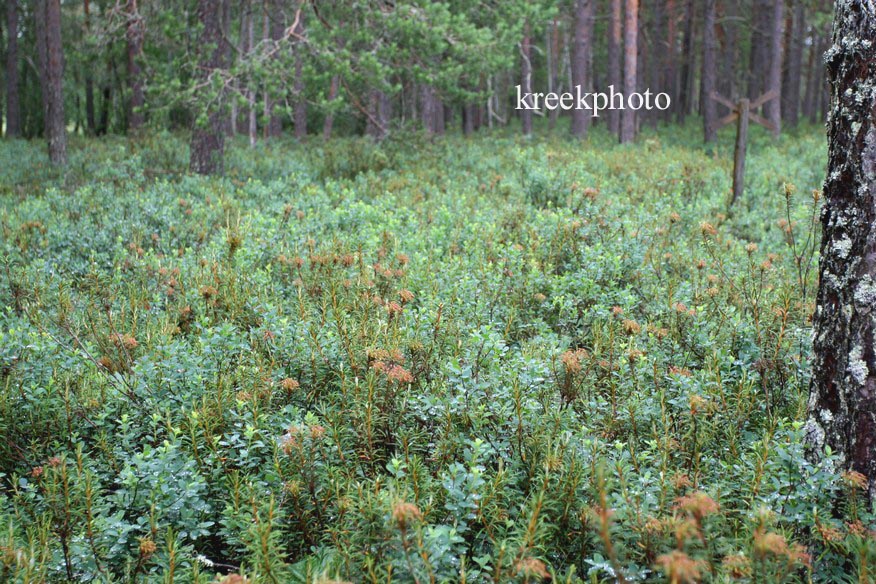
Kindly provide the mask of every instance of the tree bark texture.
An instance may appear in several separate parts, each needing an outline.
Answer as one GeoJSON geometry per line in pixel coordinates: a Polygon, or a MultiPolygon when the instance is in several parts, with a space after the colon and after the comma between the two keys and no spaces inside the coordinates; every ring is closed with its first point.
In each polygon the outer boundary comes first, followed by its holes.
{"type": "Polygon", "coordinates": [[[814,322],[814,358],[808,417],[805,429],[810,457],[820,456],[827,445],[838,458],[839,469],[857,471],[869,478],[869,494],[872,501],[876,492],[876,345],[876,189],[876,43],[876,13],[871,0],[838,0],[835,5],[833,44],[826,54],[827,75],[832,89],[828,128],[829,158],[821,220],[823,231],[821,246],[820,279],[814,322]]]}

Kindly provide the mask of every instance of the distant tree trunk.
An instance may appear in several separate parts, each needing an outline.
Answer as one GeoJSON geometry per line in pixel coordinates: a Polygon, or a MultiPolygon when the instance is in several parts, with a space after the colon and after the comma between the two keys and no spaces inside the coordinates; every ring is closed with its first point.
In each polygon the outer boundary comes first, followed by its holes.
{"type": "Polygon", "coordinates": [[[876,204],[876,112],[876,46],[871,42],[876,36],[876,14],[869,0],[837,0],[835,4],[834,49],[829,53],[828,76],[832,89],[831,112],[828,130],[829,154],[828,170],[823,190],[822,233],[819,286],[814,323],[814,360],[807,421],[805,428],[809,457],[819,459],[827,445],[838,458],[838,470],[852,470],[867,476],[869,500],[876,500],[876,321],[873,316],[876,303],[876,204]]]}
{"type": "Polygon", "coordinates": [[[764,92],[766,78],[769,73],[765,64],[768,60],[768,47],[769,37],[763,32],[769,27],[770,21],[766,15],[771,14],[770,5],[770,0],[753,0],[753,9],[751,19],[751,26],[750,47],[747,90],[749,98],[754,99],[764,92]]]}
{"type": "Polygon", "coordinates": [[[462,124],[463,134],[467,136],[471,135],[475,130],[476,105],[469,103],[462,107],[462,124]]]}
{"type": "Polygon", "coordinates": [[[66,126],[63,96],[63,51],[61,37],[61,17],[60,0],[38,0],[36,5],[37,37],[38,53],[42,70],[41,75],[44,110],[44,126],[50,161],[56,165],[67,165],[66,140],[66,126]]]}
{"type": "MultiPolygon", "coordinates": [[[[521,93],[525,95],[532,92],[532,73],[533,71],[531,58],[532,56],[531,46],[530,25],[527,23],[524,28],[524,33],[520,44],[521,58],[521,93]]],[[[533,115],[532,111],[524,108],[521,112],[522,130],[524,135],[529,136],[532,132],[533,115]]]]}
{"type": "MultiPolygon", "coordinates": [[[[278,42],[283,38],[284,28],[284,17],[282,7],[280,0],[266,0],[265,31],[267,36],[274,42],[278,42]]],[[[270,89],[265,91],[266,114],[268,121],[266,127],[266,135],[270,137],[280,137],[282,134],[282,119],[276,112],[276,105],[274,96],[270,95],[270,89]]]]}
{"type": "Polygon", "coordinates": [[[677,119],[679,123],[683,123],[687,114],[690,113],[691,104],[693,100],[692,81],[693,81],[694,39],[695,9],[694,0],[687,0],[685,11],[685,23],[683,41],[683,55],[680,82],[679,105],[677,112],[677,119]]]}
{"type": "Polygon", "coordinates": [[[819,35],[813,33],[807,61],[807,72],[805,90],[803,101],[803,115],[808,118],[812,117],[814,111],[816,98],[815,93],[819,71],[822,67],[820,50],[821,44],[821,40],[819,35]]]}
{"type": "Polygon", "coordinates": [[[440,97],[435,93],[433,93],[433,126],[435,134],[439,136],[443,136],[445,132],[445,123],[446,113],[444,104],[440,97]]]}
{"type": "Polygon", "coordinates": [[[145,25],[138,8],[138,0],[128,0],[127,7],[128,18],[127,29],[127,68],[131,94],[129,106],[129,121],[128,125],[131,130],[136,131],[140,129],[144,122],[144,115],[142,109],[145,104],[143,81],[141,75],[140,59],[142,55],[145,30],[145,25]]]}
{"type": "MultiPolygon", "coordinates": [[[[221,107],[211,105],[206,113],[206,123],[200,123],[196,120],[192,135],[190,150],[190,170],[195,173],[205,175],[222,174],[224,170],[224,152],[225,132],[221,107]]],[[[198,0],[197,9],[197,16],[202,28],[198,41],[200,52],[197,78],[199,82],[206,82],[216,71],[225,68],[225,52],[222,40],[222,15],[224,11],[215,7],[215,0],[198,0]]],[[[222,0],[223,4],[229,0],[222,0]]]]}
{"type": "Polygon", "coordinates": [[[99,123],[96,130],[96,135],[106,135],[109,130],[110,118],[112,103],[112,92],[111,77],[113,66],[111,56],[107,59],[106,70],[106,79],[103,84],[101,94],[102,98],[101,109],[101,115],[99,123]]]}
{"type": "Polygon", "coordinates": [[[366,135],[370,136],[376,140],[382,140],[388,135],[389,123],[391,115],[389,98],[382,90],[372,89],[369,94],[369,103],[368,107],[369,115],[366,122],[366,135]]]}
{"type": "MultiPolygon", "coordinates": [[[[718,91],[735,102],[738,96],[736,67],[738,48],[738,25],[736,21],[738,10],[737,2],[729,0],[721,3],[725,10],[724,17],[721,27],[724,33],[724,38],[722,54],[721,74],[718,84],[718,91]]],[[[719,111],[727,112],[726,108],[721,111],[719,107],[719,111]]]]}
{"type": "MultiPolygon", "coordinates": [[[[592,47],[593,16],[594,8],[592,0],[576,0],[575,6],[574,31],[574,37],[572,49],[571,68],[573,89],[579,85],[582,93],[589,92],[592,83],[590,67],[592,47]]],[[[574,137],[585,138],[591,122],[590,112],[582,109],[574,108],[572,112],[571,132],[574,137]]]]}
{"type": "Polygon", "coordinates": [[[798,122],[800,102],[800,86],[802,74],[802,66],[805,23],[805,7],[801,0],[791,0],[795,3],[793,12],[787,10],[785,33],[785,46],[784,53],[787,66],[783,67],[782,88],[782,118],[784,123],[795,127],[798,122]]]}
{"type": "Polygon", "coordinates": [[[770,63],[768,79],[768,90],[776,92],[780,96],[766,103],[764,108],[766,116],[773,126],[773,131],[775,138],[781,134],[781,102],[783,52],[784,22],[784,0],[773,0],[773,6],[771,23],[770,48],[770,63]]]}
{"type": "MultiPolygon", "coordinates": [[[[323,127],[323,137],[324,141],[328,141],[330,138],[332,133],[334,118],[334,113],[330,111],[325,116],[323,127]]],[[[339,85],[339,75],[332,75],[328,96],[328,101],[331,102],[335,100],[337,96],[339,85]]]]}
{"type": "MultiPolygon", "coordinates": [[[[301,39],[305,31],[303,20],[299,20],[295,30],[296,38],[295,66],[294,89],[296,99],[293,118],[294,126],[294,134],[297,139],[302,140],[307,136],[307,103],[305,93],[303,70],[305,45],[301,39]]],[[[298,18],[303,19],[303,12],[298,18]]]]}
{"type": "MultiPolygon", "coordinates": [[[[664,83],[666,63],[668,56],[664,46],[663,32],[665,28],[666,18],[666,0],[654,0],[651,21],[652,25],[651,31],[648,35],[648,50],[652,55],[653,62],[649,67],[649,87],[655,95],[666,91],[664,83]]],[[[652,127],[657,128],[659,121],[663,119],[663,112],[656,110],[648,113],[652,127]]]]}
{"type": "MultiPolygon", "coordinates": [[[[247,80],[244,94],[246,98],[247,104],[246,124],[250,147],[255,147],[257,140],[257,120],[256,93],[251,80],[247,80]]],[[[248,0],[245,9],[242,19],[241,42],[243,49],[242,51],[243,55],[249,55],[252,51],[255,44],[255,38],[254,13],[253,0],[248,0]]]]}
{"type": "MultiPolygon", "coordinates": [[[[561,85],[558,72],[560,64],[559,31],[558,19],[554,18],[552,22],[546,31],[546,44],[545,51],[547,59],[548,81],[548,92],[559,92],[561,85]]],[[[560,109],[556,108],[549,111],[549,128],[553,130],[559,117],[560,109]]]]}
{"type": "MultiPolygon", "coordinates": [[[[610,0],[611,4],[608,40],[608,83],[619,92],[623,82],[621,59],[621,47],[623,32],[622,9],[622,0],[610,0]]],[[[620,136],[620,111],[613,109],[609,111],[609,131],[615,136],[620,136]]]]}
{"type": "MultiPolygon", "coordinates": [[[[94,95],[94,84],[91,58],[86,59],[84,74],[86,126],[88,133],[92,135],[96,133],[96,125],[94,95]]],[[[90,0],[84,0],[83,11],[84,9],[84,22],[86,35],[90,34],[90,0]]]]}
{"type": "Polygon", "coordinates": [[[716,91],[717,87],[716,77],[717,73],[717,46],[715,26],[716,22],[716,0],[705,0],[704,38],[704,52],[702,72],[703,86],[703,102],[702,107],[703,113],[705,142],[711,142],[716,139],[717,127],[717,104],[711,97],[712,93],[716,91]]]}
{"type": "Polygon", "coordinates": [[[6,136],[11,137],[21,137],[21,120],[19,90],[18,45],[18,13],[17,0],[8,0],[6,6],[7,32],[6,73],[6,136]]]}
{"type": "MultiPolygon", "coordinates": [[[[624,52],[624,92],[627,97],[637,91],[637,72],[638,14],[639,0],[626,0],[625,7],[624,52]]],[[[635,139],[636,127],[636,112],[626,107],[622,113],[620,140],[621,144],[630,143],[635,139]]]]}
{"type": "Polygon", "coordinates": [[[435,134],[435,116],[436,100],[434,94],[434,90],[429,84],[424,84],[420,86],[420,115],[423,126],[428,134],[435,134]]]}

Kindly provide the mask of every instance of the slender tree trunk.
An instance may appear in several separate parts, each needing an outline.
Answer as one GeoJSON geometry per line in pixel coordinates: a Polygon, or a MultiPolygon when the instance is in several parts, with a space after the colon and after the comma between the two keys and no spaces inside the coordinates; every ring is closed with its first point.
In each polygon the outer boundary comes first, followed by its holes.
{"type": "MultiPolygon", "coordinates": [[[[638,14],[639,4],[638,0],[626,0],[625,7],[624,54],[624,92],[627,97],[637,91],[637,71],[638,14]]],[[[630,143],[635,139],[636,129],[636,112],[626,107],[622,113],[620,143],[630,143]]]]}
{"type": "MultiPolygon", "coordinates": [[[[720,26],[724,32],[723,55],[721,69],[721,77],[718,82],[719,92],[735,102],[738,96],[736,63],[738,55],[738,25],[736,21],[738,12],[738,6],[736,0],[728,0],[722,3],[725,9],[725,22],[720,26]]],[[[722,115],[728,112],[725,107],[722,111],[722,115]]]]}
{"type": "MultiPolygon", "coordinates": [[[[547,60],[548,92],[559,92],[558,66],[559,56],[559,28],[557,18],[554,18],[550,25],[546,29],[546,33],[545,52],[547,60]]],[[[559,107],[548,112],[549,120],[549,129],[554,130],[559,114],[559,107]]]]}
{"type": "Polygon", "coordinates": [[[424,84],[420,86],[420,105],[419,112],[423,126],[426,131],[430,135],[435,133],[435,116],[434,112],[435,108],[435,100],[433,88],[429,84],[424,84]]]}
{"type": "Polygon", "coordinates": [[[145,100],[140,61],[142,55],[145,30],[145,25],[138,8],[138,0],[128,0],[127,7],[128,18],[127,29],[127,66],[130,89],[131,93],[129,107],[129,121],[128,125],[131,130],[136,131],[142,127],[145,118],[142,109],[145,104],[145,100]]]}
{"type": "Polygon", "coordinates": [[[6,133],[8,137],[20,137],[22,132],[19,91],[18,46],[18,11],[17,0],[8,0],[6,5],[7,33],[6,76],[6,133]]]}
{"type": "MultiPolygon", "coordinates": [[[[284,17],[281,4],[279,0],[266,0],[266,8],[271,10],[264,15],[266,19],[265,24],[266,35],[274,42],[280,42],[283,36],[284,30],[284,17]]],[[[272,137],[278,137],[282,135],[282,119],[276,112],[275,96],[270,95],[272,89],[268,87],[265,92],[266,114],[268,121],[266,127],[266,135],[272,137]]]]}
{"type": "MultiPolygon", "coordinates": [[[[257,140],[257,117],[256,92],[251,80],[247,80],[247,85],[245,91],[248,109],[247,112],[247,130],[250,147],[255,147],[257,140]]],[[[244,55],[249,55],[253,50],[255,43],[255,18],[253,0],[248,0],[246,7],[246,11],[244,15],[245,30],[242,31],[242,36],[245,42],[245,47],[244,55]]]]}
{"type": "MultiPolygon", "coordinates": [[[[530,26],[527,22],[524,29],[524,35],[521,41],[520,47],[521,55],[521,92],[525,95],[532,92],[532,63],[531,59],[532,55],[531,46],[530,26]]],[[[532,111],[528,109],[523,109],[521,113],[522,130],[524,135],[529,136],[532,132],[533,115],[532,111]]]]}
{"type": "Polygon", "coordinates": [[[784,0],[773,0],[771,27],[770,58],[770,63],[768,81],[768,90],[776,92],[778,97],[766,103],[764,108],[766,116],[773,126],[773,131],[775,138],[781,134],[781,102],[783,52],[784,20],[784,0]]]}
{"type": "MultiPolygon", "coordinates": [[[[196,121],[193,131],[190,149],[190,170],[195,173],[205,175],[222,174],[224,170],[224,146],[225,142],[224,121],[221,106],[211,105],[208,110],[206,124],[201,124],[196,121]]],[[[222,69],[226,66],[225,59],[226,54],[222,40],[222,9],[217,10],[214,0],[198,0],[197,15],[202,28],[198,41],[201,51],[199,57],[198,78],[199,82],[205,82],[218,70],[222,69]]],[[[228,0],[222,0],[223,4],[228,0]]]]}
{"type": "MultiPolygon", "coordinates": [[[[94,101],[94,86],[92,66],[92,60],[89,56],[86,60],[84,74],[85,98],[85,110],[86,126],[88,133],[92,135],[96,133],[95,102],[94,101]]],[[[91,30],[90,7],[90,0],[84,0],[84,15],[85,32],[88,36],[91,30]]]]}
{"type": "MultiPolygon", "coordinates": [[[[305,30],[303,20],[300,19],[294,32],[297,36],[296,43],[294,89],[296,101],[295,103],[293,120],[294,124],[294,135],[299,140],[303,140],[307,134],[307,105],[304,82],[303,71],[305,46],[302,40],[305,30]]],[[[303,19],[303,12],[299,17],[303,19]]]]}
{"type": "Polygon", "coordinates": [[[753,13],[751,17],[751,26],[750,47],[747,90],[749,98],[756,99],[765,89],[765,81],[768,75],[768,68],[765,64],[768,60],[768,47],[769,37],[764,32],[769,26],[767,15],[771,13],[769,0],[753,0],[753,13]]]}
{"type": "Polygon", "coordinates": [[[876,160],[876,44],[869,42],[876,37],[876,14],[869,0],[837,0],[835,4],[834,47],[829,54],[828,75],[831,86],[831,112],[828,130],[829,152],[828,172],[824,187],[825,206],[822,212],[822,234],[819,287],[814,322],[814,357],[808,419],[805,428],[810,456],[817,459],[828,445],[837,457],[838,470],[852,470],[867,476],[869,500],[876,498],[876,320],[874,314],[876,294],[876,160]]]}
{"type": "Polygon", "coordinates": [[[45,134],[48,144],[49,158],[53,164],[62,166],[67,164],[66,139],[66,123],[64,111],[63,88],[63,73],[64,67],[61,34],[61,15],[60,0],[38,0],[36,8],[37,16],[37,42],[42,71],[41,75],[43,99],[45,115],[44,124],[45,134]]]}
{"type": "MultiPolygon", "coordinates": [[[[323,140],[327,141],[330,139],[333,127],[334,117],[334,112],[328,112],[325,117],[323,127],[323,140]]],[[[338,75],[332,75],[328,96],[328,101],[331,102],[335,100],[337,96],[340,81],[338,75]]]]}
{"type": "Polygon", "coordinates": [[[716,139],[717,129],[717,105],[710,95],[717,90],[717,44],[715,27],[716,23],[716,0],[705,0],[704,36],[703,37],[704,51],[702,72],[703,88],[702,106],[704,125],[704,134],[705,142],[712,142],[716,139]]]}
{"type": "Polygon", "coordinates": [[[106,65],[106,79],[102,87],[101,117],[96,132],[97,135],[105,135],[109,132],[110,117],[112,105],[112,93],[111,76],[113,67],[112,60],[110,56],[106,65]]]}
{"type": "Polygon", "coordinates": [[[475,130],[476,105],[469,103],[462,107],[462,124],[463,134],[467,136],[471,135],[475,130]]]}
{"type": "Polygon", "coordinates": [[[679,107],[677,113],[677,119],[679,123],[683,123],[687,114],[690,112],[690,108],[693,97],[692,90],[692,76],[694,53],[694,33],[695,11],[694,0],[688,0],[686,4],[685,13],[685,24],[683,42],[683,54],[680,83],[679,107]]]}
{"type": "Polygon", "coordinates": [[[435,130],[435,136],[444,136],[444,103],[438,93],[433,88],[432,93],[432,126],[435,130]]]}
{"type": "Polygon", "coordinates": [[[388,135],[389,109],[388,99],[383,91],[376,89],[372,89],[369,94],[369,107],[368,105],[369,116],[366,122],[366,134],[376,140],[382,140],[388,135]]]}
{"type": "Polygon", "coordinates": [[[818,71],[821,67],[819,48],[820,50],[820,38],[817,34],[813,34],[807,62],[807,73],[804,97],[803,100],[803,115],[808,118],[812,117],[815,106],[815,92],[818,76],[818,71]]]}
{"type": "MultiPolygon", "coordinates": [[[[592,39],[594,6],[592,0],[576,0],[574,20],[574,37],[572,49],[571,66],[573,88],[580,87],[581,94],[589,92],[592,83],[590,67],[590,57],[592,50],[592,39]]],[[[571,133],[574,137],[581,138],[586,137],[591,121],[591,114],[586,110],[575,108],[572,112],[571,133]]]]}
{"type": "MultiPolygon", "coordinates": [[[[609,85],[619,92],[623,82],[621,58],[621,46],[623,34],[622,5],[622,0],[611,0],[608,42],[608,79],[609,85]]],[[[609,131],[616,136],[620,136],[620,111],[612,108],[609,112],[609,131]]]]}
{"type": "Polygon", "coordinates": [[[652,27],[653,33],[649,35],[650,45],[649,49],[654,53],[653,62],[651,69],[651,75],[650,88],[655,94],[664,92],[664,72],[666,65],[666,52],[663,48],[663,40],[661,36],[666,19],[665,8],[665,0],[653,0],[652,27]]]}

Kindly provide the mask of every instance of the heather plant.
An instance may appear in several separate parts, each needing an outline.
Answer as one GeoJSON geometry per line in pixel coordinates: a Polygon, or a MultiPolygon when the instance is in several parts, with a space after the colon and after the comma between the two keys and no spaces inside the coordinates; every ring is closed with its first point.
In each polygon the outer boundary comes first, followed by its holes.
{"type": "Polygon", "coordinates": [[[133,140],[71,141],[68,170],[50,170],[41,147],[22,141],[0,145],[0,187],[0,296],[0,580],[14,582],[72,581],[209,582],[582,582],[745,582],[869,581],[875,552],[862,475],[837,475],[804,459],[802,428],[807,392],[823,146],[815,130],[772,142],[754,132],[747,195],[730,209],[727,145],[705,152],[684,127],[646,134],[638,146],[616,147],[597,130],[586,147],[556,137],[523,141],[499,133],[487,140],[391,138],[379,145],[350,138],[305,147],[281,141],[261,143],[255,153],[236,143],[228,153],[226,179],[187,176],[184,140],[166,132],[133,140]]]}

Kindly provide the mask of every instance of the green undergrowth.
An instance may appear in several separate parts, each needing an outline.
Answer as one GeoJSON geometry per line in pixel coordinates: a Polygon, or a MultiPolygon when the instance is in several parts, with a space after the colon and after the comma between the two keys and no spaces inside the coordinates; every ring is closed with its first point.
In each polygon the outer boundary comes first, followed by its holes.
{"type": "Polygon", "coordinates": [[[584,145],[557,136],[528,142],[504,133],[436,140],[409,134],[376,146],[360,140],[231,146],[225,179],[185,176],[186,140],[171,134],[72,143],[71,166],[62,174],[48,168],[40,143],[0,144],[0,299],[0,582],[179,582],[490,582],[587,581],[753,582],[866,581],[874,552],[858,475],[836,476],[804,459],[803,434],[816,269],[818,192],[825,165],[824,140],[814,128],[773,141],[754,132],[746,196],[729,209],[732,135],[707,150],[691,128],[645,132],[637,146],[619,147],[599,131],[584,145]]]}

